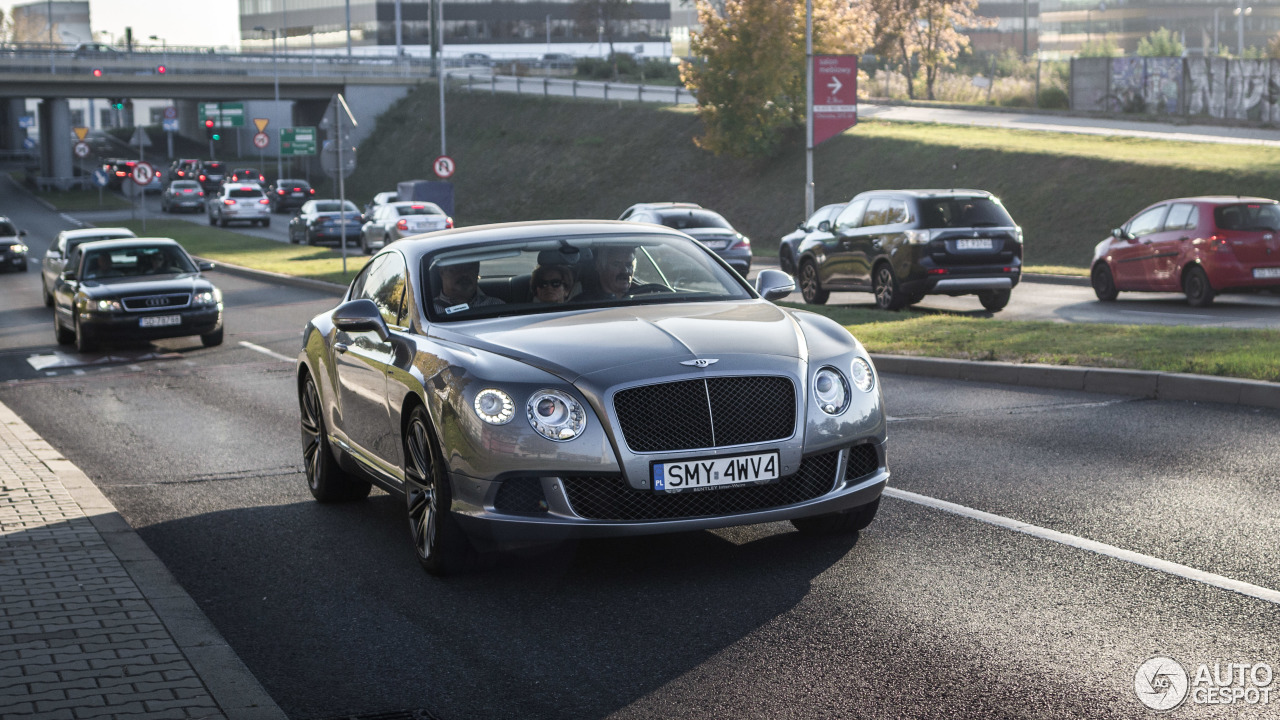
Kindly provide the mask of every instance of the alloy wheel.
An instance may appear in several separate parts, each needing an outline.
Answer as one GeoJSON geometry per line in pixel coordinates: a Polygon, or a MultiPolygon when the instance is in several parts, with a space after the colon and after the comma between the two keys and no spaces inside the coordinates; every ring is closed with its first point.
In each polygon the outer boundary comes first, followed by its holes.
{"type": "Polygon", "coordinates": [[[433,560],[437,542],[437,527],[439,516],[438,498],[433,477],[433,471],[427,429],[420,418],[413,417],[410,421],[405,442],[406,446],[405,490],[411,533],[420,562],[433,560]]]}

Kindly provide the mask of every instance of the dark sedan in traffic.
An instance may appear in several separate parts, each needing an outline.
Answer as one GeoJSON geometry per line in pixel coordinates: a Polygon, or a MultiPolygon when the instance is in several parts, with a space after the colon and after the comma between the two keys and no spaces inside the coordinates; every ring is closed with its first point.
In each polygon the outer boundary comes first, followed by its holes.
{"type": "Polygon", "coordinates": [[[60,344],[74,343],[80,352],[91,351],[103,342],[148,340],[198,335],[206,348],[223,342],[223,304],[221,291],[199,273],[214,267],[209,263],[196,263],[177,242],[166,238],[132,238],[89,242],[76,246],[71,252],[64,271],[59,275],[53,290],[55,337],[60,344]]]}

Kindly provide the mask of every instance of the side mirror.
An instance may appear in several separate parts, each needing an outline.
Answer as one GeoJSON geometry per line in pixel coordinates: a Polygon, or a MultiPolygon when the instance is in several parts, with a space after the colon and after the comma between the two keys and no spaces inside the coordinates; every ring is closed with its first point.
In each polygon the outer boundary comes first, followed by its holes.
{"type": "Polygon", "coordinates": [[[831,224],[829,220],[823,220],[818,224],[817,230],[821,232],[830,232],[831,228],[831,224]]]}
{"type": "Polygon", "coordinates": [[[1112,230],[1112,235],[1116,238],[1132,242],[1137,238],[1123,228],[1116,228],[1112,230]]]}
{"type": "Polygon", "coordinates": [[[27,236],[28,232],[24,229],[22,229],[18,231],[18,237],[22,238],[27,236]]]}
{"type": "Polygon", "coordinates": [[[339,305],[332,313],[332,318],[335,326],[340,330],[351,333],[360,332],[375,332],[383,342],[390,338],[390,332],[376,305],[369,299],[357,299],[339,305]]]}
{"type": "Polygon", "coordinates": [[[764,299],[772,301],[784,298],[796,290],[796,286],[793,278],[788,274],[776,269],[766,269],[760,271],[757,277],[755,286],[756,290],[764,299]]]}
{"type": "Polygon", "coordinates": [[[71,270],[67,270],[60,274],[59,279],[62,281],[76,281],[76,273],[71,270]]]}
{"type": "Polygon", "coordinates": [[[198,269],[201,271],[209,271],[215,269],[215,264],[211,262],[207,261],[199,261],[197,264],[198,269]]]}
{"type": "Polygon", "coordinates": [[[797,230],[803,231],[807,231],[807,227],[804,221],[802,221],[797,224],[797,230]]]}

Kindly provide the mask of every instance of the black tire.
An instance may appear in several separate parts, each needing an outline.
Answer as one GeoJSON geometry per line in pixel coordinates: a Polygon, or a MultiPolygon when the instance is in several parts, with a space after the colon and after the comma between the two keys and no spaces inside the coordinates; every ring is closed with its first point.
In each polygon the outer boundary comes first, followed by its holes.
{"type": "Polygon", "coordinates": [[[372,255],[372,249],[369,245],[366,237],[362,232],[360,241],[362,254],[367,255],[372,255]]]}
{"type": "Polygon", "coordinates": [[[218,226],[224,228],[228,226],[228,222],[224,215],[220,215],[218,221],[218,226]]]}
{"type": "Polygon", "coordinates": [[[883,310],[900,310],[905,304],[906,298],[899,285],[892,268],[888,263],[882,263],[873,268],[872,279],[872,287],[877,307],[883,310]]]}
{"type": "Polygon", "coordinates": [[[85,333],[78,319],[75,321],[74,334],[74,340],[77,352],[82,353],[86,353],[91,352],[96,349],[97,343],[85,333]]]}
{"type": "Polygon", "coordinates": [[[1091,270],[1091,285],[1099,301],[1110,302],[1116,300],[1119,291],[1116,287],[1112,273],[1106,263],[1099,263],[1091,270]]]}
{"type": "Polygon", "coordinates": [[[421,566],[429,573],[439,576],[452,575],[463,571],[473,564],[475,553],[474,549],[451,511],[452,493],[441,455],[437,448],[426,411],[420,404],[411,412],[404,436],[405,488],[406,508],[416,556],[421,566]]]}
{"type": "Polygon", "coordinates": [[[57,319],[55,310],[54,326],[55,332],[55,338],[58,344],[63,345],[71,344],[75,339],[75,335],[74,331],[66,329],[57,319]]]}
{"type": "Polygon", "coordinates": [[[288,231],[288,239],[290,244],[298,244],[298,239],[296,235],[291,228],[288,231]]]}
{"type": "Polygon", "coordinates": [[[42,272],[41,282],[42,286],[42,295],[43,301],[46,307],[52,307],[54,304],[54,299],[47,286],[47,283],[42,272]]]}
{"type": "Polygon", "coordinates": [[[794,260],[792,253],[789,247],[784,245],[780,250],[779,255],[779,267],[784,272],[794,275],[796,271],[794,260]]]}
{"type": "Polygon", "coordinates": [[[219,327],[219,328],[209,333],[200,336],[203,347],[214,347],[222,344],[224,340],[224,327],[219,327]]]}
{"type": "Polygon", "coordinates": [[[905,305],[908,306],[914,305],[920,302],[925,298],[926,294],[922,292],[920,293],[916,293],[906,297],[905,301],[905,305]]]}
{"type": "Polygon", "coordinates": [[[1008,305],[1011,295],[1011,290],[986,290],[978,292],[978,297],[984,308],[990,312],[998,312],[1008,305]]]}
{"type": "Polygon", "coordinates": [[[304,468],[310,492],[317,501],[324,502],[354,501],[366,498],[371,489],[371,484],[360,480],[342,470],[333,454],[327,438],[318,391],[309,373],[305,378],[300,396],[301,432],[303,451],[304,468]]]}
{"type": "Polygon", "coordinates": [[[265,228],[270,226],[271,222],[271,218],[266,218],[261,221],[261,226],[265,228]]]}
{"type": "Polygon", "coordinates": [[[807,304],[823,305],[828,301],[830,293],[822,288],[816,263],[811,260],[806,260],[801,263],[799,274],[799,283],[803,299],[807,304]]]}
{"type": "Polygon", "coordinates": [[[810,535],[823,535],[844,534],[856,532],[863,530],[873,521],[877,513],[880,499],[878,498],[870,503],[841,512],[803,518],[792,519],[791,523],[800,533],[810,535]]]}
{"type": "Polygon", "coordinates": [[[216,222],[212,213],[208,213],[208,222],[210,226],[212,226],[216,225],[216,222]]]}
{"type": "Polygon", "coordinates": [[[1204,270],[1198,265],[1192,265],[1183,272],[1182,285],[1189,304],[1194,307],[1206,307],[1212,303],[1216,294],[1204,270]]]}
{"type": "Polygon", "coordinates": [[[317,245],[315,240],[310,233],[311,232],[306,232],[305,237],[305,245],[312,246],[317,245]]]}

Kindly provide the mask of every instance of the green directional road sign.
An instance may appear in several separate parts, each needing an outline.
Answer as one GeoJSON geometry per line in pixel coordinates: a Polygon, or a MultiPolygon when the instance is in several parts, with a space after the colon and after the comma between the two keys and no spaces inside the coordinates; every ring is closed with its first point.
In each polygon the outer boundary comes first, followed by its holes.
{"type": "Polygon", "coordinates": [[[306,156],[315,155],[317,150],[316,131],[315,127],[296,127],[292,128],[280,128],[279,133],[279,153],[283,156],[306,156]]]}
{"type": "Polygon", "coordinates": [[[240,102],[233,102],[215,103],[199,103],[199,121],[202,125],[207,118],[213,118],[217,127],[243,127],[245,123],[244,104],[240,102]]]}

